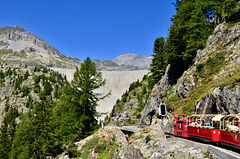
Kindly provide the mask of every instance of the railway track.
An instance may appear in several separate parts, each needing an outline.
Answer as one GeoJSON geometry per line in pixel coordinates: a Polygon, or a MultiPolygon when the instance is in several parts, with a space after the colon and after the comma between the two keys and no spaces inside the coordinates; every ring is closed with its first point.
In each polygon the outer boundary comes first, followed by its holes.
{"type": "Polygon", "coordinates": [[[227,146],[222,147],[221,145],[217,145],[213,143],[208,141],[209,140],[203,141],[205,140],[200,140],[192,138],[189,139],[181,137],[177,137],[172,134],[173,133],[165,132],[166,138],[170,138],[174,140],[179,140],[186,143],[191,144],[195,147],[198,148],[206,150],[208,150],[213,153],[218,157],[221,159],[240,159],[240,153],[238,149],[235,149],[231,147],[225,147],[227,146]]]}

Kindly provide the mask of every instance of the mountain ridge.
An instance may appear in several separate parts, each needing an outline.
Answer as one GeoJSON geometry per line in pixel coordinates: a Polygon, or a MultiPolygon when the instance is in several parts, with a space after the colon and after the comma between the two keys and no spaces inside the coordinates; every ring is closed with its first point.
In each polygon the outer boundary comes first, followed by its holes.
{"type": "MultiPolygon", "coordinates": [[[[26,30],[21,26],[20,27],[16,25],[17,26],[11,27],[7,26],[0,28],[0,53],[1,59],[5,61],[8,65],[14,67],[33,66],[58,67],[56,68],[74,68],[82,63],[82,61],[76,58],[72,58],[65,55],[61,54],[59,50],[49,44],[43,39],[31,33],[26,30]]],[[[113,61],[109,60],[99,61],[101,60],[93,60],[95,63],[98,70],[112,71],[121,70],[142,70],[149,69],[151,61],[151,55],[150,57],[127,53],[128,54],[122,54],[114,59],[113,61]]]]}

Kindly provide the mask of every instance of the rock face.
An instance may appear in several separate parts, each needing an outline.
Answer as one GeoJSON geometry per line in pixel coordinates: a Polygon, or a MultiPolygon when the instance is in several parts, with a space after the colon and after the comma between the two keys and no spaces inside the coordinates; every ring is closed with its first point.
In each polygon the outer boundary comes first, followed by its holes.
{"type": "Polygon", "coordinates": [[[48,44],[46,42],[44,39],[41,39],[25,30],[23,27],[20,27],[17,26],[13,27],[6,27],[0,28],[0,38],[2,43],[7,43],[7,49],[20,50],[24,50],[24,49],[28,52],[33,52],[37,50],[41,51],[41,53],[47,54],[53,57],[60,57],[61,55],[59,51],[55,48],[48,44]],[[31,49],[29,46],[31,46],[32,45],[31,49]]]}
{"type": "MultiPolygon", "coordinates": [[[[235,71],[240,68],[240,51],[239,53],[240,45],[240,25],[236,25],[232,27],[228,28],[226,24],[224,23],[219,25],[218,25],[215,29],[213,34],[209,37],[207,41],[206,48],[202,50],[198,50],[196,57],[195,64],[183,73],[182,77],[178,79],[178,81],[176,85],[176,90],[180,98],[185,98],[188,96],[189,92],[193,86],[199,85],[202,83],[197,83],[193,82],[198,80],[193,76],[196,71],[196,65],[204,62],[215,53],[223,52],[227,52],[226,57],[225,55],[226,66],[219,74],[218,76],[226,76],[230,74],[228,73],[235,71]]],[[[197,81],[200,82],[202,81],[197,81]]]]}
{"type": "Polygon", "coordinates": [[[152,59],[154,57],[150,56],[142,56],[134,54],[126,53],[124,54],[123,54],[114,59],[113,62],[117,63],[119,66],[124,67],[133,67],[137,68],[141,70],[146,70],[150,68],[150,63],[151,65],[152,59]]]}
{"type": "Polygon", "coordinates": [[[171,65],[168,65],[166,69],[165,73],[161,80],[159,85],[155,85],[147,103],[144,109],[141,114],[140,124],[145,124],[149,123],[149,115],[152,117],[158,110],[158,106],[162,103],[162,99],[171,88],[176,84],[176,80],[179,76],[179,73],[178,73],[169,66],[171,65]]]}
{"type": "MultiPolygon", "coordinates": [[[[207,41],[206,48],[202,50],[198,50],[196,55],[195,62],[192,66],[180,75],[180,73],[172,70],[170,66],[167,67],[165,74],[162,78],[159,84],[155,86],[153,90],[149,100],[141,114],[142,116],[140,122],[141,124],[145,124],[149,122],[148,117],[149,114],[157,110],[157,106],[161,103],[163,98],[167,96],[169,98],[177,94],[181,98],[187,98],[189,95],[193,87],[198,87],[202,85],[202,79],[196,75],[197,69],[196,65],[203,64],[211,57],[216,56],[216,54],[224,52],[224,63],[219,72],[214,72],[214,79],[209,80],[215,80],[218,84],[218,78],[223,77],[228,77],[238,73],[240,68],[240,24],[229,27],[224,23],[219,25],[215,28],[214,33],[209,37],[207,41]]],[[[195,106],[196,113],[222,113],[226,114],[233,113],[235,114],[240,112],[239,107],[239,86],[236,85],[236,81],[232,91],[226,87],[221,90],[217,88],[201,99],[195,106]]],[[[229,81],[230,83],[233,81],[229,81]]]]}
{"type": "MultiPolygon", "coordinates": [[[[239,42],[240,36],[240,26],[239,24],[229,28],[225,23],[218,25],[215,29],[213,34],[209,37],[207,41],[206,48],[203,50],[199,50],[197,53],[195,64],[204,61],[208,58],[211,53],[225,50],[226,51],[230,54],[236,55],[239,50],[239,46],[240,46],[239,42]]],[[[239,54],[237,58],[236,56],[235,59],[231,59],[237,64],[239,61],[239,54]]]]}
{"type": "Polygon", "coordinates": [[[50,66],[71,68],[77,66],[75,65],[80,65],[81,61],[80,60],[71,58],[61,54],[57,49],[48,44],[45,40],[38,37],[32,34],[27,31],[22,27],[14,26],[16,27],[6,27],[0,28],[0,51],[1,59],[5,60],[9,65],[10,66],[12,66],[17,67],[26,65],[31,66],[50,66]]]}
{"type": "Polygon", "coordinates": [[[181,98],[186,98],[188,96],[191,89],[193,87],[197,84],[195,82],[196,80],[194,76],[193,76],[192,72],[195,72],[196,71],[196,67],[195,66],[191,66],[188,70],[184,72],[180,78],[178,79],[176,87],[176,92],[179,96],[181,98]]]}
{"type": "Polygon", "coordinates": [[[233,91],[232,91],[226,87],[225,87],[221,90],[220,88],[216,88],[213,92],[204,97],[195,105],[195,109],[197,114],[238,114],[240,111],[240,86],[236,85],[233,89],[233,91]]]}

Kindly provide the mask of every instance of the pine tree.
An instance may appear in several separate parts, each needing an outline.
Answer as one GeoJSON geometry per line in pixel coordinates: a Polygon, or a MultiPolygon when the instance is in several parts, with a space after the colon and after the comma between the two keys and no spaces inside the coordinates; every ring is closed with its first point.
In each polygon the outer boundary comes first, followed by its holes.
{"type": "Polygon", "coordinates": [[[84,126],[83,129],[83,134],[88,135],[89,131],[91,133],[94,129],[96,125],[97,124],[95,119],[97,102],[105,98],[108,94],[104,96],[101,95],[103,94],[98,93],[94,93],[94,91],[104,85],[105,85],[106,80],[104,80],[103,81],[101,72],[98,72],[96,69],[95,63],[91,61],[91,60],[88,56],[85,61],[81,65],[80,69],[76,67],[76,73],[75,71],[73,79],[71,83],[71,84],[73,88],[77,89],[77,93],[81,95],[79,101],[80,104],[83,110],[82,118],[82,122],[84,126]]]}
{"type": "Polygon", "coordinates": [[[9,154],[11,150],[11,143],[9,137],[8,127],[9,123],[8,125],[7,120],[3,120],[3,124],[1,125],[0,132],[0,158],[7,158],[5,159],[9,158],[9,154]]]}
{"type": "Polygon", "coordinates": [[[15,136],[16,126],[17,126],[15,121],[16,119],[19,115],[18,110],[16,108],[10,107],[6,113],[4,117],[3,122],[0,129],[0,158],[9,158],[10,156],[11,151],[11,147],[13,142],[14,134],[15,136]]]}
{"type": "Polygon", "coordinates": [[[55,128],[54,132],[55,136],[55,148],[54,148],[56,152],[62,151],[64,145],[70,145],[75,141],[88,135],[93,132],[98,125],[96,119],[95,120],[97,102],[102,99],[106,97],[98,93],[94,93],[94,89],[95,90],[99,88],[105,84],[105,80],[102,79],[101,72],[97,72],[95,65],[88,57],[82,64],[80,68],[77,67],[73,79],[71,83],[66,85],[62,93],[62,96],[56,106],[54,107],[52,121],[55,128]]]}
{"type": "Polygon", "coordinates": [[[167,56],[167,62],[176,69],[182,71],[187,68],[191,64],[192,64],[195,57],[198,49],[204,49],[207,38],[211,35],[213,31],[214,25],[210,22],[214,12],[214,0],[203,1],[197,0],[182,0],[181,2],[179,1],[175,4],[177,12],[175,16],[171,20],[172,24],[169,30],[169,35],[166,42],[165,48],[166,48],[165,52],[167,56]]]}
{"type": "Polygon", "coordinates": [[[22,120],[14,136],[13,141],[11,154],[11,158],[15,159],[16,158],[46,158],[46,156],[51,155],[52,147],[53,144],[52,139],[52,132],[51,134],[52,129],[50,124],[50,120],[52,105],[53,105],[52,101],[46,98],[46,100],[44,101],[39,102],[35,105],[34,105],[33,109],[29,111],[26,115],[22,116],[22,120]]]}
{"type": "Polygon", "coordinates": [[[154,50],[153,48],[154,55],[152,55],[153,57],[150,70],[152,74],[153,84],[156,84],[161,78],[164,74],[166,65],[166,60],[164,50],[165,41],[163,37],[159,37],[155,40],[154,45],[154,50]]]}

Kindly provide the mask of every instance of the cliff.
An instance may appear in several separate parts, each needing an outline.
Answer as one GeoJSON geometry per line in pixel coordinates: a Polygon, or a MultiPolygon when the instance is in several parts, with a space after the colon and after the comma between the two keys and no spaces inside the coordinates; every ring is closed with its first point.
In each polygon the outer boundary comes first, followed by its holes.
{"type": "Polygon", "coordinates": [[[157,110],[158,105],[163,102],[167,104],[167,108],[170,112],[190,114],[195,113],[204,113],[211,114],[209,113],[238,114],[240,111],[240,100],[239,96],[240,76],[240,24],[233,25],[222,23],[216,27],[213,34],[208,38],[206,46],[203,50],[198,50],[194,64],[188,69],[178,78],[178,72],[175,72],[173,68],[169,65],[166,70],[165,74],[162,78],[158,85],[155,86],[150,96],[150,98],[142,113],[141,123],[143,124],[148,122],[147,117],[151,111],[157,110]]]}

